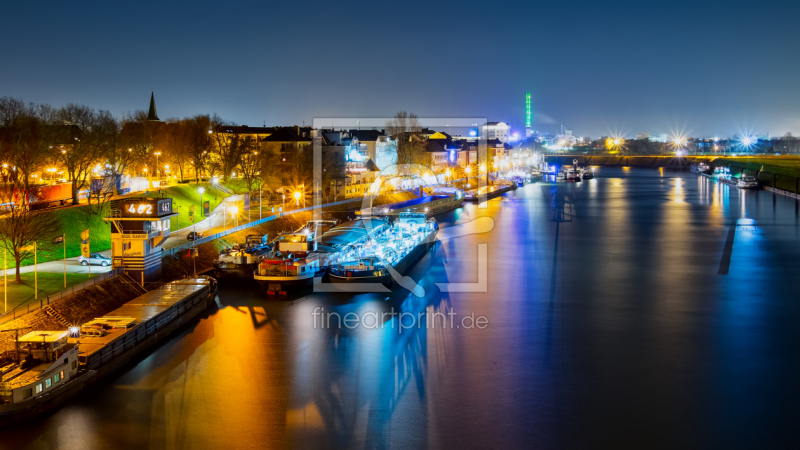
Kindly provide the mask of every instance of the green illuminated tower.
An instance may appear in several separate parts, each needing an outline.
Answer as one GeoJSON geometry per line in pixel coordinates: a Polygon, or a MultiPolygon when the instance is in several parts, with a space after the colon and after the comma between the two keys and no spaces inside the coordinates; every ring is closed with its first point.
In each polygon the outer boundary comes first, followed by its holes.
{"type": "Polygon", "coordinates": [[[530,93],[526,93],[526,102],[525,107],[526,105],[525,124],[526,128],[530,128],[531,126],[532,117],[531,108],[531,95],[530,93]]]}
{"type": "Polygon", "coordinates": [[[526,137],[530,137],[532,134],[531,124],[532,124],[531,98],[531,93],[526,93],[526,97],[525,106],[526,110],[525,117],[526,137]]]}

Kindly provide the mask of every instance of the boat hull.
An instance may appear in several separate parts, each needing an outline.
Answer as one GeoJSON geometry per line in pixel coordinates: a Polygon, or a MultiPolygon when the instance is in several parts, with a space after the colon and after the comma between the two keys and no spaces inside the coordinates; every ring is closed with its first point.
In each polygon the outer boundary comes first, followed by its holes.
{"type": "Polygon", "coordinates": [[[270,276],[261,276],[254,272],[251,275],[257,282],[267,290],[275,292],[297,290],[306,289],[312,287],[314,278],[323,274],[325,272],[319,271],[320,272],[294,277],[270,276]]]}
{"type": "Polygon", "coordinates": [[[254,271],[258,267],[258,263],[241,264],[221,262],[215,261],[213,264],[213,273],[218,280],[235,279],[251,279],[254,271]]]}
{"type": "MultiPolygon", "coordinates": [[[[32,420],[55,411],[71,399],[86,389],[112,376],[159,343],[167,338],[186,323],[194,319],[207,308],[216,296],[216,281],[209,286],[209,293],[185,301],[184,305],[175,303],[175,314],[170,316],[165,320],[159,321],[156,332],[139,334],[134,345],[115,355],[111,359],[96,367],[89,365],[89,369],[84,371],[60,388],[38,398],[18,404],[0,405],[0,429],[28,423],[32,420]]],[[[156,326],[151,329],[156,330],[156,326]]]]}
{"type": "MultiPolygon", "coordinates": [[[[350,276],[345,273],[337,274],[330,270],[328,272],[328,276],[331,283],[380,283],[390,288],[394,281],[390,272],[384,268],[383,269],[386,273],[383,275],[374,275],[372,271],[363,271],[360,273],[356,271],[352,271],[350,276]]],[[[420,244],[416,247],[392,267],[396,271],[401,275],[406,275],[411,268],[429,251],[435,243],[435,239],[439,230],[435,230],[426,241],[420,244]]]]}
{"type": "MultiPolygon", "coordinates": [[[[485,194],[485,199],[487,200],[495,198],[511,190],[516,189],[516,184],[512,185],[508,185],[485,194]]],[[[464,201],[478,202],[483,200],[483,195],[476,195],[470,191],[469,193],[465,194],[464,201]]]]}

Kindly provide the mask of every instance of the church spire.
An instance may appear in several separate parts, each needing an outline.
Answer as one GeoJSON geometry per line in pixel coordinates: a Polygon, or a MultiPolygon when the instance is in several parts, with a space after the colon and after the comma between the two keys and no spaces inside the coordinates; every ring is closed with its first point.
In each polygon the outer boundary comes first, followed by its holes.
{"type": "Polygon", "coordinates": [[[154,97],[154,94],[151,90],[151,98],[147,121],[160,121],[157,115],[154,97]]]}

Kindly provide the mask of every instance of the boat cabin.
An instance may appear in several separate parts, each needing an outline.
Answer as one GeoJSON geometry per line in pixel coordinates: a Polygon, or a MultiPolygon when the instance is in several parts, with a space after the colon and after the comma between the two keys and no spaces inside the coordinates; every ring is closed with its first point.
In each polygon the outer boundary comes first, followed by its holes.
{"type": "Polygon", "coordinates": [[[405,212],[399,214],[396,225],[401,226],[407,227],[416,226],[423,226],[426,222],[426,214],[422,213],[412,212],[405,212]]]}
{"type": "Polygon", "coordinates": [[[33,331],[17,339],[17,356],[21,362],[0,367],[0,405],[9,403],[13,404],[36,400],[60,387],[77,375],[78,367],[78,345],[68,342],[69,336],[69,331],[33,331]]]}
{"type": "Polygon", "coordinates": [[[307,253],[315,249],[313,236],[308,234],[281,234],[275,241],[275,250],[285,254],[292,253],[296,254],[301,253],[307,253]]]}

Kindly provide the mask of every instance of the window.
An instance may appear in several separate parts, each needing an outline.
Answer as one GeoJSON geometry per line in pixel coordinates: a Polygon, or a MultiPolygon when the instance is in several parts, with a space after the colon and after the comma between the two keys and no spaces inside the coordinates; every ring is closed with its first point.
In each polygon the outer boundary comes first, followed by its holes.
{"type": "Polygon", "coordinates": [[[53,378],[53,383],[58,383],[61,379],[61,378],[60,374],[56,374],[53,378]]]}
{"type": "Polygon", "coordinates": [[[52,384],[52,381],[49,377],[45,382],[45,388],[50,388],[52,384]]]}
{"type": "Polygon", "coordinates": [[[60,373],[60,379],[64,379],[64,372],[63,369],[60,373]]]}
{"type": "Polygon", "coordinates": [[[73,360],[72,363],[72,370],[75,370],[77,367],[77,361],[73,360]]]}
{"type": "Polygon", "coordinates": [[[32,397],[32,389],[27,389],[23,391],[23,399],[27,399],[31,397],[32,397]]]}
{"type": "Polygon", "coordinates": [[[37,394],[42,392],[43,390],[43,386],[41,383],[35,386],[35,393],[37,394]]]}

